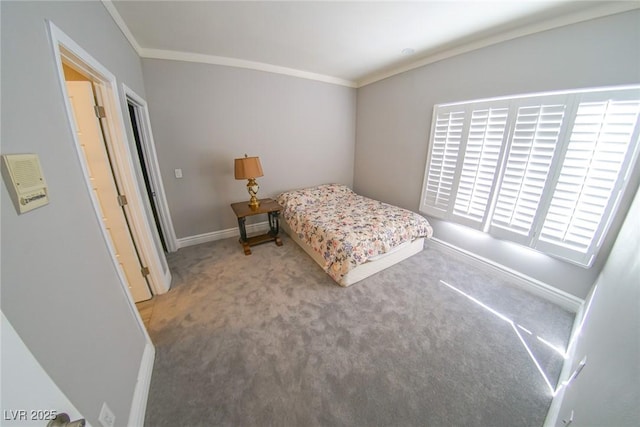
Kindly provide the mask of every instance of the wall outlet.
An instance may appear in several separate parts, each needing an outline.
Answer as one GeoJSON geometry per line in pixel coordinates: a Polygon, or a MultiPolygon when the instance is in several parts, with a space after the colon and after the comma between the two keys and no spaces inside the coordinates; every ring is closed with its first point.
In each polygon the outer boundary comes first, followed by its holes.
{"type": "Polygon", "coordinates": [[[101,409],[98,420],[103,427],[115,427],[115,416],[106,403],[104,402],[101,409]]]}

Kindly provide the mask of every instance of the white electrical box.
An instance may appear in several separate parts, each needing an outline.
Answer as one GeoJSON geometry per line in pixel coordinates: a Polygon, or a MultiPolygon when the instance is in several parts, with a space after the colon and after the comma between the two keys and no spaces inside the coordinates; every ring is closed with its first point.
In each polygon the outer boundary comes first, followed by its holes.
{"type": "Polygon", "coordinates": [[[2,172],[5,184],[10,194],[15,207],[19,214],[21,214],[45,205],[49,203],[47,186],[43,175],[38,156],[35,154],[8,154],[2,156],[3,162],[2,172]]]}

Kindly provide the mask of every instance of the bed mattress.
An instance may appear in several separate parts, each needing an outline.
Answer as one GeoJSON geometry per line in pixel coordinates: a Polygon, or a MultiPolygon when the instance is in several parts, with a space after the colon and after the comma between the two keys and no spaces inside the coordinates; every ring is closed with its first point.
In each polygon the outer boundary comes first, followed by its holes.
{"type": "Polygon", "coordinates": [[[285,224],[285,231],[294,238],[335,281],[344,286],[353,283],[357,274],[350,273],[358,267],[373,263],[386,264],[381,261],[388,257],[387,261],[398,259],[394,263],[422,250],[423,239],[431,237],[433,231],[426,219],[417,213],[359,195],[344,185],[328,184],[310,188],[286,192],[279,195],[276,200],[283,206],[282,214],[285,224]]]}

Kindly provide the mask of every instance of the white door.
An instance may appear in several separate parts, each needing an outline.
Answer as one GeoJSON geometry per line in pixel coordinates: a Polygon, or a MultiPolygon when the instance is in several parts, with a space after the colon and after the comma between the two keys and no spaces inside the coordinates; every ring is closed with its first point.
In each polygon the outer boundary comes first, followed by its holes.
{"type": "Polygon", "coordinates": [[[116,252],[115,256],[124,272],[131,294],[135,302],[143,301],[151,298],[151,293],[145,276],[140,261],[124,212],[119,202],[119,195],[113,175],[100,124],[95,112],[95,100],[93,92],[92,83],[87,81],[67,81],[66,84],[71,105],[73,110],[77,133],[90,177],[92,188],[99,203],[102,219],[110,237],[112,245],[116,252]]]}
{"type": "Polygon", "coordinates": [[[47,425],[48,421],[55,417],[55,413],[67,413],[73,421],[83,417],[82,416],[37,361],[8,321],[2,312],[1,321],[2,374],[1,383],[2,394],[0,426],[33,426],[42,427],[47,425]]]}

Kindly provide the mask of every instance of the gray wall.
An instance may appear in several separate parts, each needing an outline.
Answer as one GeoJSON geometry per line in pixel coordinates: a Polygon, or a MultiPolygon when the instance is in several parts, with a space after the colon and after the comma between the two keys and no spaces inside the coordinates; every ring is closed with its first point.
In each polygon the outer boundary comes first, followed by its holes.
{"type": "Polygon", "coordinates": [[[265,176],[257,180],[260,186],[258,197],[272,197],[285,190],[332,182],[352,185],[354,157],[356,93],[354,89],[272,73],[214,65],[164,60],[143,59],[143,71],[157,152],[166,193],[177,237],[183,238],[237,227],[237,222],[229,204],[249,199],[245,181],[235,181],[233,174],[233,159],[247,154],[260,157],[265,176]],[[176,179],[173,171],[182,168],[183,178],[176,179]]]}
{"type": "Polygon", "coordinates": [[[581,373],[566,389],[556,425],[562,427],[562,419],[569,419],[571,411],[574,410],[574,426],[605,426],[628,427],[637,426],[640,421],[640,336],[638,332],[640,323],[640,191],[635,199],[609,257],[596,283],[592,304],[577,343],[571,373],[586,355],[587,361],[581,373]]]}
{"type": "MultiPolygon", "coordinates": [[[[559,28],[509,41],[447,59],[368,85],[358,90],[354,188],[357,192],[417,211],[421,192],[433,106],[442,103],[533,92],[636,83],[640,82],[640,10],[559,28]]],[[[530,251],[519,250],[513,245],[457,227],[433,219],[434,236],[535,278],[581,298],[586,296],[606,258],[607,250],[603,251],[593,268],[585,269],[530,251]]]]}
{"type": "Polygon", "coordinates": [[[31,152],[39,155],[45,177],[49,186],[50,204],[23,215],[17,215],[4,184],[0,188],[1,206],[1,309],[37,360],[60,388],[94,427],[102,404],[105,400],[116,416],[116,423],[122,425],[128,420],[132,398],[145,343],[143,332],[138,326],[109,254],[85,184],[64,106],[45,20],[49,19],[126,84],[140,94],[144,95],[141,66],[139,59],[100,2],[2,2],[1,7],[1,122],[2,154],[31,152]]]}

